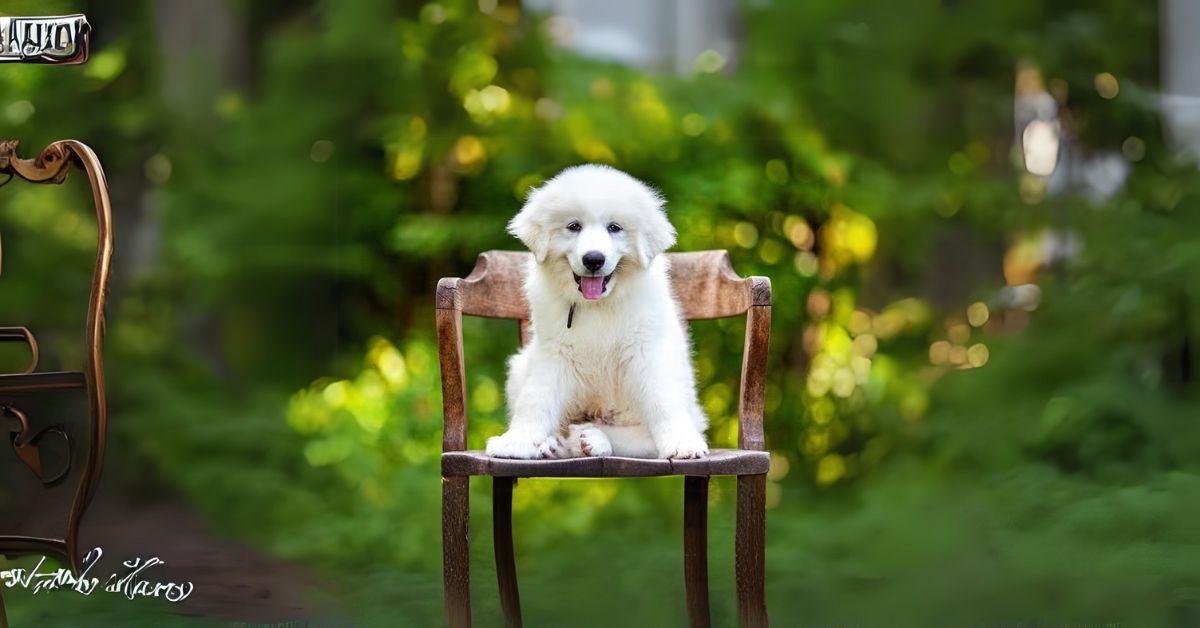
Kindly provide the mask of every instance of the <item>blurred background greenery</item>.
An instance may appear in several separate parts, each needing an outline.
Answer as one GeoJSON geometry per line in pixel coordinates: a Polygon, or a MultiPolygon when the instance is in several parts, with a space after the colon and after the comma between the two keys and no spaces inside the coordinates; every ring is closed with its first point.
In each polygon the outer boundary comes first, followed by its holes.
{"type": "MultiPolygon", "coordinates": [[[[896,3],[883,0],[617,3],[590,10],[640,33],[642,11],[667,11],[667,38],[615,39],[573,2],[312,0],[83,2],[19,0],[0,3],[4,14],[87,13],[95,29],[93,58],[81,67],[0,66],[0,137],[20,139],[28,156],[51,140],[73,136],[96,148],[112,181],[118,254],[106,337],[113,437],[101,501],[144,516],[155,532],[137,540],[137,551],[167,555],[191,533],[156,520],[148,505],[175,500],[245,552],[305,570],[293,608],[261,610],[276,585],[214,599],[198,566],[175,562],[205,601],[189,607],[8,592],[14,625],[110,620],[124,625],[316,618],[366,625],[434,625],[441,621],[439,483],[440,397],[431,303],[438,277],[466,275],[480,250],[518,248],[502,229],[529,189],[572,163],[608,162],[662,189],[681,237],[675,250],[730,249],[738,273],[770,275],[775,295],[766,438],[773,455],[768,497],[768,605],[777,625],[947,625],[1020,623],[1200,626],[1200,405],[1195,362],[1200,313],[1200,181],[1161,110],[1172,3],[996,0],[896,3]]],[[[620,482],[523,480],[515,496],[518,564],[530,625],[683,625],[680,481],[656,479],[620,482]]],[[[87,203],[83,185],[38,191],[15,183],[0,191],[5,260],[2,307],[46,328],[75,330],[65,303],[86,295],[91,227],[60,207],[87,203]],[[79,273],[23,284],[16,267],[53,271],[81,261],[79,273]]],[[[715,446],[735,443],[741,328],[736,320],[695,325],[696,368],[715,446]]],[[[514,323],[470,320],[466,330],[472,447],[504,429],[503,358],[517,347],[514,323]]],[[[710,566],[716,624],[733,624],[732,484],[714,482],[710,566]]],[[[476,482],[473,586],[478,623],[500,624],[491,568],[488,483],[476,482]]],[[[207,577],[236,584],[248,568],[234,565],[207,577]]]]}

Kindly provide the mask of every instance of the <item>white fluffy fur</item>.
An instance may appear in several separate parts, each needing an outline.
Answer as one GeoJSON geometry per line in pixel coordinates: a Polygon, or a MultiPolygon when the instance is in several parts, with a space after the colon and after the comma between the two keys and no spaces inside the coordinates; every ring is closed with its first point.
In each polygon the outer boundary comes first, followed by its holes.
{"type": "Polygon", "coordinates": [[[611,455],[636,457],[697,458],[708,454],[704,433],[708,422],[697,401],[689,343],[680,322],[681,316],[668,281],[668,260],[660,254],[675,243],[675,232],[666,217],[661,197],[635,178],[607,166],[586,165],[567,169],[531,193],[524,207],[509,225],[509,231],[522,240],[535,256],[526,273],[525,292],[531,307],[532,341],[510,359],[506,389],[510,418],[508,432],[487,440],[488,455],[519,459],[611,455]],[[573,275],[612,275],[599,300],[585,300],[573,275]],[[606,257],[602,268],[592,274],[583,266],[583,255],[596,250],[606,257]],[[566,327],[571,306],[575,306],[571,328],[566,327]],[[577,232],[567,227],[578,222],[577,232]]]}

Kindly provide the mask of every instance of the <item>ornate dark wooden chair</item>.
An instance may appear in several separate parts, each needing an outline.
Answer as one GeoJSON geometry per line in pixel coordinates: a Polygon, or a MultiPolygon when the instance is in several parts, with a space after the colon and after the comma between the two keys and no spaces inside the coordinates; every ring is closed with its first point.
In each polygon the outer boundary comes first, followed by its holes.
{"type": "MultiPolygon", "coordinates": [[[[106,429],[106,396],[102,353],[103,319],[113,248],[110,205],[105,177],[97,157],[89,147],[77,141],[67,140],[51,144],[34,159],[17,158],[17,141],[0,141],[0,186],[18,178],[34,183],[63,183],[72,163],[82,168],[88,176],[97,218],[97,247],[85,325],[82,371],[37,372],[39,352],[34,334],[26,327],[0,327],[0,342],[26,342],[31,355],[30,366],[22,373],[0,373],[0,416],[10,435],[11,452],[0,452],[0,555],[42,554],[60,557],[79,570],[82,560],[78,544],[80,520],[95,493],[104,453],[106,429]],[[45,496],[50,504],[62,503],[66,521],[50,522],[13,511],[25,509],[28,498],[35,495],[45,496]],[[64,399],[81,396],[87,407],[86,421],[64,422],[64,399]]],[[[0,599],[0,626],[5,624],[3,603],[0,599]]]]}
{"type": "Polygon", "coordinates": [[[771,316],[770,280],[764,277],[741,278],[734,273],[725,250],[670,254],[672,284],[687,320],[747,316],[740,394],[738,450],[713,450],[708,458],[693,460],[640,459],[615,457],[550,460],[513,460],[488,457],[483,451],[467,451],[466,383],[461,324],[463,315],[519,320],[521,344],[528,342],[529,312],[522,291],[523,270],[530,253],[493,251],[481,254],[472,273],[467,278],[444,278],[438,283],[436,316],[443,390],[444,426],[442,465],[445,606],[450,626],[471,625],[469,574],[469,477],[492,476],[495,558],[503,613],[508,626],[522,625],[511,529],[512,495],[516,477],[613,477],[684,476],[684,570],[689,618],[693,627],[710,625],[707,565],[707,506],[710,475],[737,475],[737,525],[734,545],[739,622],[748,626],[767,626],[764,590],[765,479],[770,455],[764,450],[763,421],[764,382],[771,316]]]}

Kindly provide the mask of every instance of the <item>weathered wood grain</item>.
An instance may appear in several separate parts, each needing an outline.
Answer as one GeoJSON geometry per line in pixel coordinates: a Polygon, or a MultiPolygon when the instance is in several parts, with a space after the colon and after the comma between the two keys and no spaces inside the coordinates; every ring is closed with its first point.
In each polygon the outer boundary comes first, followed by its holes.
{"type": "Polygon", "coordinates": [[[751,291],[754,279],[739,277],[732,268],[727,250],[717,250],[666,254],[670,269],[672,288],[680,304],[683,316],[688,320],[714,319],[742,315],[753,302],[751,291]]]}
{"type": "Polygon", "coordinates": [[[521,319],[519,322],[519,342],[521,347],[526,346],[532,340],[533,328],[530,320],[526,319],[521,319]]]}
{"type": "MultiPolygon", "coordinates": [[[[760,450],[765,448],[763,425],[765,384],[770,333],[771,305],[753,305],[746,312],[747,317],[740,389],[738,444],[740,448],[760,450]]],[[[765,287],[768,303],[770,287],[768,282],[765,287]]]]}
{"type": "Polygon", "coordinates": [[[465,367],[463,349],[461,311],[457,309],[440,309],[436,309],[436,327],[442,383],[444,428],[443,435],[443,452],[466,449],[467,417],[465,367]]]}
{"type": "Polygon", "coordinates": [[[528,477],[649,477],[675,475],[696,476],[727,475],[744,475],[765,473],[769,467],[770,454],[764,451],[717,449],[704,458],[684,460],[650,459],[618,457],[591,457],[539,460],[522,460],[494,458],[479,450],[444,452],[442,456],[442,474],[447,477],[465,476],[528,477]]]}
{"type": "MultiPolygon", "coordinates": [[[[710,319],[742,315],[751,305],[770,305],[770,281],[763,277],[740,278],[733,270],[727,250],[667,253],[672,288],[681,306],[683,316],[689,320],[710,319]]],[[[494,250],[480,254],[474,268],[467,277],[443,279],[438,288],[437,307],[441,309],[460,309],[464,314],[494,318],[527,319],[530,311],[524,295],[523,285],[526,269],[532,258],[528,252],[494,250]]]]}
{"type": "Polygon", "coordinates": [[[496,477],[493,481],[493,531],[496,568],[501,604],[506,626],[510,628],[520,628],[522,623],[518,584],[516,572],[512,533],[512,495],[516,478],[496,477]]]}
{"type": "Polygon", "coordinates": [[[524,319],[529,318],[529,308],[524,296],[523,286],[526,267],[532,258],[531,253],[511,251],[488,251],[479,255],[476,266],[468,276],[461,280],[461,307],[464,314],[493,318],[524,319]]]}
{"type": "Polygon", "coordinates": [[[708,628],[711,624],[708,579],[707,519],[708,507],[709,477],[688,476],[684,478],[684,567],[687,607],[690,624],[693,628],[708,628]]]}
{"type": "Polygon", "coordinates": [[[757,628],[769,626],[765,600],[765,475],[744,475],[737,478],[737,516],[735,538],[735,575],[739,624],[751,628],[757,628]]]}
{"type": "Polygon", "coordinates": [[[449,625],[453,628],[469,628],[472,622],[471,613],[469,563],[469,477],[443,477],[443,553],[444,603],[449,625]]]}

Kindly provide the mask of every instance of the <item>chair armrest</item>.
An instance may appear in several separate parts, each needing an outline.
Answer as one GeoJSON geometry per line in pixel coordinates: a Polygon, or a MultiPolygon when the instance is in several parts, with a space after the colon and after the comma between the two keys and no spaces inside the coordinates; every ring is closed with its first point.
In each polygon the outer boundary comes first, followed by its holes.
{"type": "Polygon", "coordinates": [[[765,441],[763,425],[765,381],[770,334],[771,312],[771,284],[769,278],[756,276],[747,278],[747,294],[750,305],[746,312],[746,330],[740,390],[738,446],[742,449],[765,450],[765,441]]]}
{"type": "Polygon", "coordinates": [[[467,420],[464,358],[462,332],[462,278],[443,278],[438,283],[436,295],[436,328],[442,384],[444,429],[443,436],[443,451],[461,451],[466,449],[467,420]]]}
{"type": "Polygon", "coordinates": [[[31,356],[30,364],[23,373],[31,373],[36,370],[39,360],[39,348],[35,338],[31,331],[27,328],[22,326],[16,327],[0,327],[0,342],[17,342],[22,341],[26,342],[29,348],[31,356]]]}

